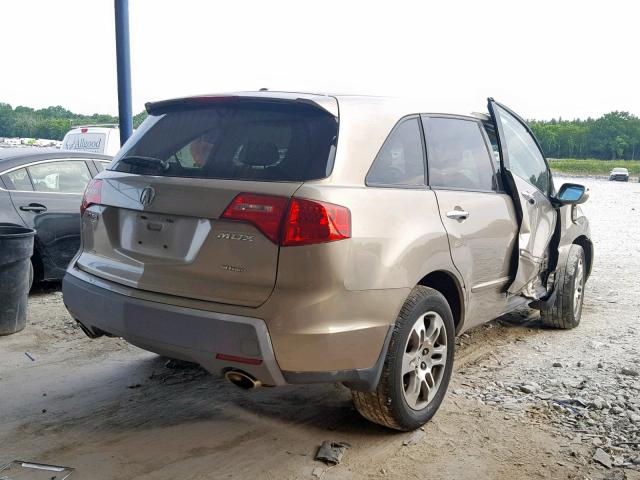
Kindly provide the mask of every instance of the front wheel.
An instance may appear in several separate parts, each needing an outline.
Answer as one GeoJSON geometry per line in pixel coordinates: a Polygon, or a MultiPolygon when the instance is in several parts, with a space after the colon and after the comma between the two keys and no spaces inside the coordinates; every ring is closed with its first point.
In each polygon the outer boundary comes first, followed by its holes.
{"type": "Polygon", "coordinates": [[[453,318],[450,307],[442,294],[432,288],[417,286],[412,292],[403,306],[396,322],[377,389],[372,392],[352,391],[354,405],[361,414],[370,421],[398,430],[407,431],[418,428],[431,419],[438,409],[444,398],[452,372],[455,341],[455,332],[453,318]]]}
{"type": "Polygon", "coordinates": [[[584,290],[586,278],[585,257],[583,247],[572,243],[566,256],[560,260],[556,275],[556,298],[553,305],[541,310],[541,321],[547,326],[562,329],[572,329],[579,325],[581,318],[584,296],[584,290]]]}

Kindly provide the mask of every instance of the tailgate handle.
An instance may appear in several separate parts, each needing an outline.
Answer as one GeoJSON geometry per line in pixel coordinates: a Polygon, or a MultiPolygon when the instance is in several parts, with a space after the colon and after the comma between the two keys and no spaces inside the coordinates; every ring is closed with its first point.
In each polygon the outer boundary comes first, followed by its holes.
{"type": "Polygon", "coordinates": [[[47,207],[41,204],[35,203],[31,203],[28,205],[24,206],[20,206],[19,209],[23,211],[29,211],[37,213],[39,213],[47,211],[47,207]]]}

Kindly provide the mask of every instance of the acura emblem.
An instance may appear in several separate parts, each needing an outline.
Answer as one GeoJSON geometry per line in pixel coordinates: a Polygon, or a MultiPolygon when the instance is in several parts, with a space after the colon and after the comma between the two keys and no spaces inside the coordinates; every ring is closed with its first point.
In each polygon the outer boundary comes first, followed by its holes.
{"type": "Polygon", "coordinates": [[[142,190],[142,191],[140,195],[140,202],[143,206],[147,206],[151,204],[153,201],[155,197],[155,190],[151,187],[147,187],[142,190]]]}

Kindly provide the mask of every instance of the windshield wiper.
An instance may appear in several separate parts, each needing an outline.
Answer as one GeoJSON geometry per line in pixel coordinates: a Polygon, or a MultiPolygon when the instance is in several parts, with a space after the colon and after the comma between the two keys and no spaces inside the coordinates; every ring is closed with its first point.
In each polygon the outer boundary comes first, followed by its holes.
{"type": "Polygon", "coordinates": [[[120,162],[131,165],[142,167],[152,168],[164,171],[168,170],[170,166],[169,162],[155,157],[142,156],[138,155],[133,155],[129,156],[126,156],[120,159],[120,162]]]}

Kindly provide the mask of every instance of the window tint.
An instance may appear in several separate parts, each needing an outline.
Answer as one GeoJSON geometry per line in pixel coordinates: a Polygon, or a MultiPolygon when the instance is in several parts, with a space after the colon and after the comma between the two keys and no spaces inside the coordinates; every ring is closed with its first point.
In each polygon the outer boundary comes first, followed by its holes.
{"type": "Polygon", "coordinates": [[[419,123],[417,117],[402,122],[395,128],[385,142],[381,150],[377,156],[366,178],[366,185],[399,186],[419,186],[425,184],[424,165],[424,154],[419,123]]]}
{"type": "Polygon", "coordinates": [[[510,164],[509,168],[513,173],[548,195],[550,186],[549,175],[544,159],[533,138],[522,124],[514,117],[500,107],[495,107],[503,127],[506,147],[510,164]]]}
{"type": "Polygon", "coordinates": [[[84,161],[60,161],[43,163],[29,167],[29,171],[36,191],[45,192],[74,193],[83,193],[86,187],[91,178],[87,165],[84,161]]]}
{"type": "Polygon", "coordinates": [[[323,110],[313,107],[282,102],[223,102],[218,106],[172,108],[159,114],[148,116],[132,143],[127,143],[117,156],[111,170],[148,175],[266,181],[300,181],[324,178],[330,174],[337,139],[338,125],[336,118],[323,110]]]}
{"type": "Polygon", "coordinates": [[[494,173],[491,158],[478,123],[474,121],[450,118],[432,118],[424,117],[425,132],[428,148],[429,182],[431,186],[449,188],[455,188],[473,190],[492,190],[494,173]]]}
{"type": "Polygon", "coordinates": [[[26,168],[20,168],[22,169],[15,170],[2,176],[4,183],[9,190],[32,191],[33,189],[32,185],[27,172],[26,168]]]}

